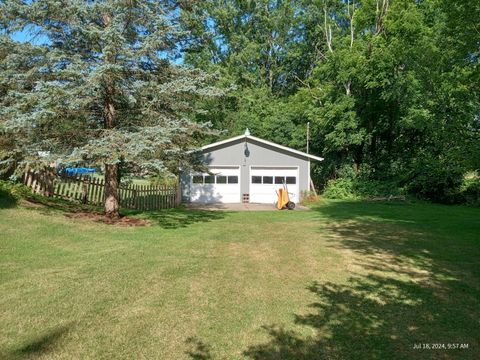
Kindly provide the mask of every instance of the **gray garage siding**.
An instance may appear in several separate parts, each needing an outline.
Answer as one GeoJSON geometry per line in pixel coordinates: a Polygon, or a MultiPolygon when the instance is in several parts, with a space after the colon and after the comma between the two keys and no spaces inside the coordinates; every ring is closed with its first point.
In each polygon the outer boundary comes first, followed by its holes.
{"type": "MultiPolygon", "coordinates": [[[[241,193],[249,193],[250,174],[249,173],[250,166],[267,166],[290,167],[299,167],[299,191],[308,190],[309,174],[309,168],[310,164],[308,158],[250,139],[243,138],[233,142],[226,143],[204,151],[203,156],[203,161],[209,166],[240,166],[241,180],[241,193]],[[244,153],[248,147],[248,156],[244,153]]],[[[190,175],[184,172],[181,179],[182,185],[182,192],[184,201],[189,201],[189,193],[190,175]]]]}

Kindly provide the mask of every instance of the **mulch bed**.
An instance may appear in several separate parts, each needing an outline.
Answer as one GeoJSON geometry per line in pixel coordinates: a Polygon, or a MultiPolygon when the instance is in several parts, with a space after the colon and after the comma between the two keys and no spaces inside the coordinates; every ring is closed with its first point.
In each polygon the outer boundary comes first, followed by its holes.
{"type": "Polygon", "coordinates": [[[86,219],[91,220],[97,222],[101,222],[109,225],[126,226],[147,226],[151,224],[150,221],[126,216],[122,216],[118,218],[112,218],[108,217],[101,213],[87,212],[76,212],[74,213],[69,213],[65,214],[66,217],[74,219],[86,219]]]}
{"type": "Polygon", "coordinates": [[[41,208],[43,207],[58,210],[64,212],[66,217],[73,219],[85,219],[110,225],[125,226],[127,227],[132,226],[147,226],[152,223],[148,220],[140,219],[127,216],[121,216],[118,218],[111,218],[104,215],[104,214],[93,209],[88,209],[88,207],[83,205],[72,203],[54,202],[43,199],[40,200],[35,198],[27,199],[22,201],[22,205],[31,208],[41,208]]]}

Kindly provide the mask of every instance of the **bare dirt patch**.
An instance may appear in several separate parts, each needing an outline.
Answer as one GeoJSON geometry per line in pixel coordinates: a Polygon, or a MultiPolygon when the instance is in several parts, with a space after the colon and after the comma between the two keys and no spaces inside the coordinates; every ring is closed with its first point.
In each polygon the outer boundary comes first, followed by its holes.
{"type": "Polygon", "coordinates": [[[41,208],[43,205],[40,203],[24,199],[23,198],[20,202],[20,206],[21,205],[28,208],[41,208]]]}

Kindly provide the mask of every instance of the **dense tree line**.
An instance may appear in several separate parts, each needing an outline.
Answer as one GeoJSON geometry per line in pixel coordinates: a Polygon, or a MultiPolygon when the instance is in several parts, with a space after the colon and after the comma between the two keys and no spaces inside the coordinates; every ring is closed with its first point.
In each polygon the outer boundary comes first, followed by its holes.
{"type": "Polygon", "coordinates": [[[297,1],[267,0],[205,0],[182,11],[183,26],[191,33],[184,59],[187,64],[221,76],[220,85],[229,90],[229,99],[207,103],[211,110],[210,118],[219,129],[227,129],[236,134],[248,126],[255,135],[305,150],[306,144],[305,135],[307,121],[311,124],[311,151],[325,157],[325,162],[317,167],[314,173],[317,185],[323,186],[329,178],[346,177],[391,181],[427,198],[443,200],[460,185],[463,176],[469,171],[478,169],[480,165],[479,83],[480,3],[466,0],[301,0],[297,1]]]}
{"type": "Polygon", "coordinates": [[[306,124],[311,124],[310,151],[324,157],[325,162],[316,166],[312,173],[316,186],[323,187],[332,179],[387,182],[433,200],[454,201],[466,174],[480,168],[480,68],[480,2],[467,0],[189,0],[22,1],[3,0],[0,6],[0,173],[9,175],[20,164],[56,161],[61,164],[80,163],[101,166],[105,171],[108,182],[106,212],[118,216],[118,174],[122,171],[176,172],[180,161],[186,164],[193,161],[188,151],[203,141],[211,141],[204,124],[209,123],[226,137],[239,134],[247,127],[258,136],[302,150],[306,150],[306,124]],[[12,42],[11,35],[21,31],[30,33],[36,41],[12,42]],[[39,151],[50,155],[40,158],[39,151]]]}

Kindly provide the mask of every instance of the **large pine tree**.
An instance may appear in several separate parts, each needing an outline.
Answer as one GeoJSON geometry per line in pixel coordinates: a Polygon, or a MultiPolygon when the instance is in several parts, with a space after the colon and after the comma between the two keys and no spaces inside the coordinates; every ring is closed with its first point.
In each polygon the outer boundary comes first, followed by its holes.
{"type": "Polygon", "coordinates": [[[2,73],[1,124],[4,136],[15,135],[15,148],[21,151],[25,162],[56,161],[64,164],[79,163],[103,165],[105,170],[105,211],[108,216],[118,216],[119,164],[128,164],[147,169],[161,170],[185,157],[185,149],[192,146],[193,137],[205,128],[188,120],[193,97],[219,95],[215,89],[207,86],[208,78],[201,72],[172,64],[167,58],[177,50],[184,34],[178,28],[176,21],[180,2],[165,0],[119,0],[97,1],[69,0],[40,0],[36,1],[6,0],[0,4],[0,23],[3,29],[0,46],[7,53],[1,58],[0,67],[2,73]],[[35,37],[33,42],[13,45],[8,35],[17,31],[28,32],[35,37]],[[49,158],[38,158],[38,151],[49,152],[49,158]]]}

